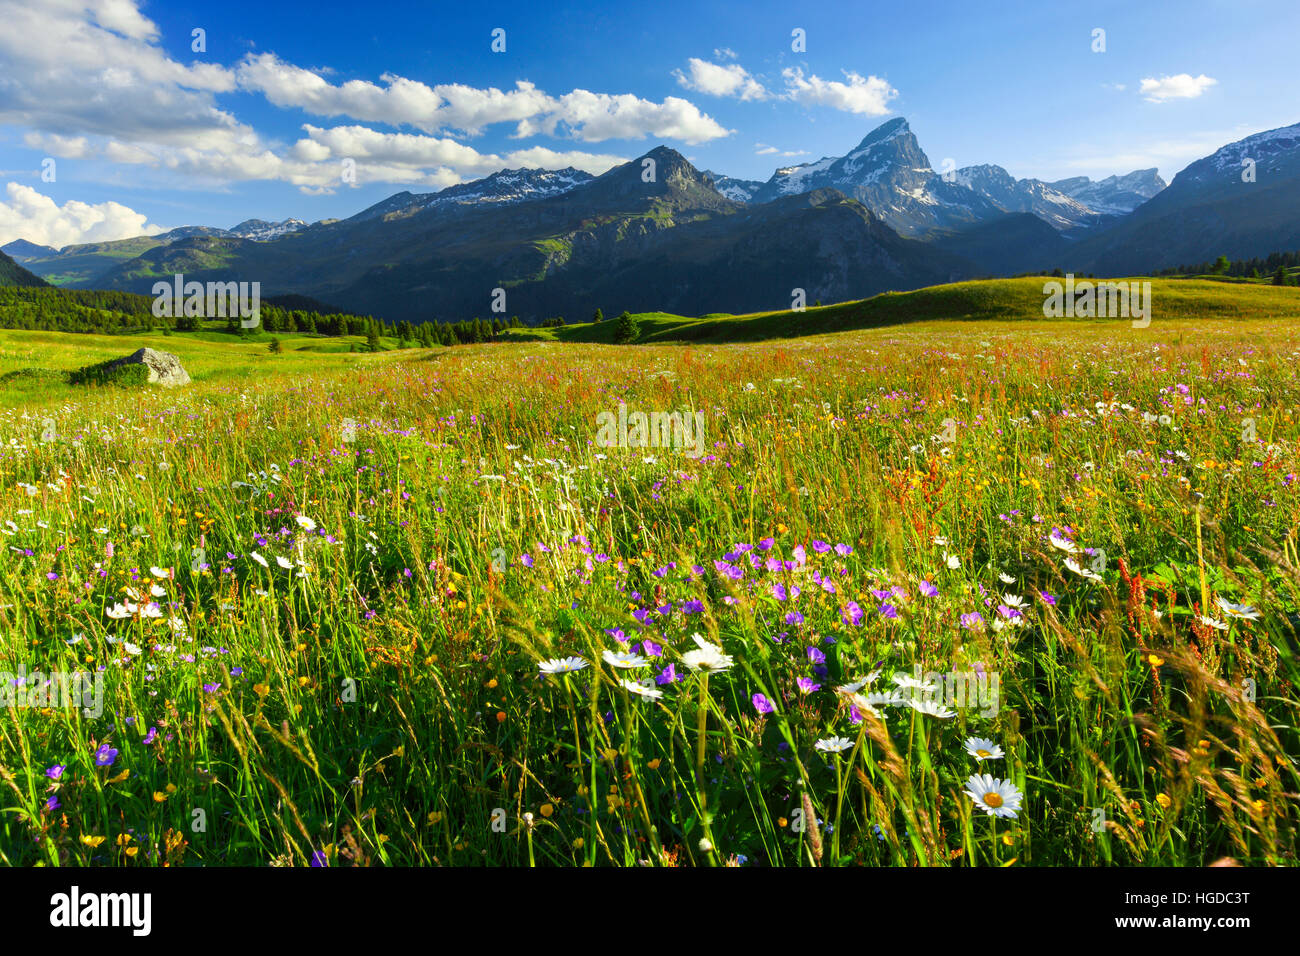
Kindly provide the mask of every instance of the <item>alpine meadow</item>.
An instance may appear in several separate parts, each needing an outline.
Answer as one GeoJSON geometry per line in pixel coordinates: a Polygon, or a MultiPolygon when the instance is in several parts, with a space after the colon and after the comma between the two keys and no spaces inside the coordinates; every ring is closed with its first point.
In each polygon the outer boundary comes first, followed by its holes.
{"type": "MultiPolygon", "coordinates": [[[[1101,3],[1005,4],[989,49],[982,14],[945,2],[935,22],[842,6],[602,11],[583,3],[427,11],[399,4],[323,18],[304,5],[0,2],[0,597],[0,863],[32,873],[74,868],[464,867],[1294,868],[1300,813],[1300,124],[1270,89],[1290,67],[1300,11],[1277,1],[1229,15],[1209,0],[1123,11],[1101,3]]],[[[39,922],[75,927],[81,890],[61,876],[55,917],[39,898],[39,922]]],[[[953,888],[1000,893],[996,878],[953,888]]]]}

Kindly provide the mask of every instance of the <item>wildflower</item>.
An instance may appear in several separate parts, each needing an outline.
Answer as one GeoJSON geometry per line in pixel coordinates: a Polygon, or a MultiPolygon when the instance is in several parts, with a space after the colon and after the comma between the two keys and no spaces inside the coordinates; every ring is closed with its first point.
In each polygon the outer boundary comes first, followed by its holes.
{"type": "Polygon", "coordinates": [[[1217,603],[1227,618],[1242,620],[1258,620],[1260,616],[1257,610],[1246,604],[1236,604],[1227,601],[1221,597],[1217,597],[1217,603]]]}
{"type": "Polygon", "coordinates": [[[608,664],[613,667],[627,669],[633,669],[649,666],[649,662],[638,654],[605,650],[601,658],[608,664]]]}
{"type": "Polygon", "coordinates": [[[820,685],[806,677],[800,677],[796,680],[796,684],[800,691],[805,694],[812,693],[820,689],[820,685]]]}
{"type": "Polygon", "coordinates": [[[770,714],[775,712],[775,707],[773,703],[761,693],[754,693],[751,699],[753,705],[759,714],[770,714]]]}
{"type": "Polygon", "coordinates": [[[927,597],[933,597],[938,596],[939,590],[930,581],[926,580],[920,583],[919,588],[921,594],[927,597]]]}
{"type": "Polygon", "coordinates": [[[1084,567],[1074,559],[1070,558],[1065,561],[1065,567],[1077,575],[1089,580],[1097,581],[1101,581],[1102,577],[1090,569],[1084,567]]]}
{"type": "Polygon", "coordinates": [[[814,745],[815,749],[825,752],[832,752],[839,753],[853,746],[853,741],[849,739],[837,736],[819,740],[814,745]]]}
{"type": "Polygon", "coordinates": [[[729,669],[734,662],[732,657],[725,654],[716,646],[703,641],[696,635],[697,643],[701,644],[700,649],[682,654],[682,662],[693,670],[705,673],[720,672],[729,669]]]}
{"type": "Polygon", "coordinates": [[[1228,625],[1217,620],[1201,614],[1198,618],[1202,624],[1219,631],[1228,631],[1228,625]]]}
{"type": "Polygon", "coordinates": [[[663,697],[663,692],[652,685],[649,681],[641,682],[631,681],[620,677],[620,685],[629,692],[648,699],[655,700],[663,697]]]}
{"type": "Polygon", "coordinates": [[[1022,808],[1023,795],[1010,781],[998,779],[986,774],[973,774],[968,779],[966,793],[979,808],[984,810],[988,815],[1014,819],[1022,808]]]}
{"type": "Polygon", "coordinates": [[[580,657],[573,656],[561,659],[552,659],[544,661],[539,664],[540,673],[551,675],[568,673],[580,670],[588,666],[587,662],[580,657]]]}
{"type": "Polygon", "coordinates": [[[120,752],[105,744],[100,746],[96,752],[94,760],[96,766],[112,766],[120,752]]]}
{"type": "Polygon", "coordinates": [[[258,552],[253,552],[249,555],[264,568],[270,567],[265,558],[261,556],[258,552]]]}
{"type": "Polygon", "coordinates": [[[1157,801],[1162,808],[1167,809],[1170,807],[1172,802],[1170,797],[1164,793],[1159,793],[1156,797],[1157,801]]]}
{"type": "Polygon", "coordinates": [[[45,776],[50,779],[56,781],[60,779],[67,766],[65,765],[53,765],[45,770],[45,776]]]}
{"type": "Polygon", "coordinates": [[[314,520],[305,516],[300,515],[295,517],[296,523],[304,530],[310,533],[314,531],[317,526],[314,520]]]}
{"type": "Polygon", "coordinates": [[[941,719],[948,719],[954,717],[956,712],[939,702],[926,697],[922,698],[914,696],[907,700],[907,704],[916,712],[941,719]]]}
{"type": "Polygon", "coordinates": [[[1053,529],[1049,537],[1049,543],[1054,547],[1069,554],[1075,554],[1079,550],[1077,545],[1060,534],[1059,530],[1053,529]]]}
{"type": "Polygon", "coordinates": [[[960,560],[958,556],[945,552],[943,557],[948,568],[954,570],[958,569],[960,566],[960,560]]]}
{"type": "Polygon", "coordinates": [[[983,738],[971,737],[964,742],[968,753],[979,761],[1002,758],[1004,753],[1001,747],[994,742],[983,738]]]}

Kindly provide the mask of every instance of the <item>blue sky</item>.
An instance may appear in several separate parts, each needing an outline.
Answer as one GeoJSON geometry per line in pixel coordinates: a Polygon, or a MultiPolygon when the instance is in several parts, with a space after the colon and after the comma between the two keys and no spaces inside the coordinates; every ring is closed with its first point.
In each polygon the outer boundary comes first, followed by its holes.
{"type": "Polygon", "coordinates": [[[818,4],[685,2],[431,5],[426,3],[141,3],[131,0],[0,1],[0,244],[19,236],[54,245],[120,238],[191,223],[229,227],[242,219],[343,218],[402,189],[429,191],[509,166],[579,166],[595,173],[665,142],[701,168],[765,181],[777,167],[845,153],[881,122],[904,115],[934,166],[997,163],[1018,177],[1104,176],[1156,165],[1167,180],[1191,161],[1248,134],[1300,121],[1295,45],[1300,8],[1293,0],[1181,0],[1177,2],[963,2],[818,4]],[[205,29],[206,51],[192,51],[192,29],[205,29]],[[505,29],[505,53],[490,50],[496,28],[505,29]],[[792,50],[795,28],[805,31],[806,49],[792,50]],[[1095,52],[1094,29],[1105,30],[1105,52],[1095,52]],[[54,181],[42,179],[42,162],[53,159],[54,181]],[[344,181],[346,161],[355,163],[355,181],[344,181]]]}

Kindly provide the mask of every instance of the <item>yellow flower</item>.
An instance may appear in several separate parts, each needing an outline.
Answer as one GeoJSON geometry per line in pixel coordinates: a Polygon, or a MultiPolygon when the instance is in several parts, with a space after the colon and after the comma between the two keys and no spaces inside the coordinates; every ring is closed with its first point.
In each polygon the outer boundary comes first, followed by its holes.
{"type": "Polygon", "coordinates": [[[269,686],[263,683],[257,683],[253,685],[254,692],[260,697],[264,697],[268,695],[270,690],[269,686]]]}
{"type": "Polygon", "coordinates": [[[131,842],[133,838],[129,833],[123,833],[118,835],[115,841],[117,845],[122,846],[131,842]]]}
{"type": "Polygon", "coordinates": [[[428,818],[429,825],[435,825],[443,819],[443,813],[440,811],[434,811],[429,813],[428,818]]]}
{"type": "Polygon", "coordinates": [[[1004,833],[1001,839],[1005,846],[1012,846],[1014,843],[1014,836],[1010,833],[1004,833]]]}
{"type": "Polygon", "coordinates": [[[161,791],[155,791],[153,794],[153,800],[158,803],[164,802],[167,798],[167,795],[161,791]]]}
{"type": "Polygon", "coordinates": [[[1159,667],[1163,665],[1164,661],[1154,653],[1148,655],[1148,660],[1151,665],[1155,667],[1159,667]]]}
{"type": "Polygon", "coordinates": [[[647,767],[652,770],[657,770],[661,763],[661,758],[656,758],[647,763],[647,767]]]}
{"type": "Polygon", "coordinates": [[[1156,797],[1157,801],[1162,808],[1168,809],[1171,805],[1172,802],[1170,797],[1163,793],[1159,793],[1156,797]]]}
{"type": "Polygon", "coordinates": [[[110,784],[120,783],[128,778],[130,774],[130,769],[124,769],[122,772],[106,781],[110,784]]]}
{"type": "Polygon", "coordinates": [[[585,844],[585,840],[581,837],[576,837],[572,844],[573,848],[578,849],[582,849],[585,844]]]}
{"type": "Polygon", "coordinates": [[[605,759],[611,762],[615,761],[618,756],[618,750],[615,748],[611,748],[603,750],[603,755],[605,759]]]}
{"type": "Polygon", "coordinates": [[[549,819],[554,813],[554,806],[548,802],[540,806],[539,810],[542,816],[549,819]]]}
{"type": "Polygon", "coordinates": [[[486,685],[488,689],[495,689],[498,685],[498,681],[494,678],[489,681],[486,685]]]}
{"type": "Polygon", "coordinates": [[[81,842],[86,845],[93,848],[98,846],[103,843],[106,838],[101,835],[93,835],[83,834],[81,837],[81,842]]]}

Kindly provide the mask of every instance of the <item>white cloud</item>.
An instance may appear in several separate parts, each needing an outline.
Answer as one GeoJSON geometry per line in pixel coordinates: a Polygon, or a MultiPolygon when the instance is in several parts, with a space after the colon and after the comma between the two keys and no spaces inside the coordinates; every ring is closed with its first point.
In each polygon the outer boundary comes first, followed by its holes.
{"type": "Polygon", "coordinates": [[[718,59],[737,59],[737,55],[733,49],[723,47],[725,48],[715,48],[713,52],[714,56],[718,59]]]}
{"type": "MultiPolygon", "coordinates": [[[[515,138],[540,134],[587,142],[616,138],[675,138],[695,145],[730,133],[684,98],[668,97],[658,104],[629,94],[613,95],[575,90],[557,98],[522,80],[511,89],[479,89],[460,84],[430,85],[384,73],[379,84],[354,79],[337,85],[324,78],[331,70],[305,70],[269,54],[250,54],[232,69],[211,62],[180,63],[166,55],[157,26],[141,14],[135,0],[45,0],[38,6],[22,0],[0,0],[0,123],[23,129],[27,146],[62,158],[95,159],[157,170],[151,181],[165,188],[217,188],[238,180],[284,181],[313,194],[341,188],[339,144],[310,136],[287,148],[269,140],[217,104],[216,95],[241,90],[262,93],[273,105],[432,132],[474,133],[494,123],[516,123],[515,138]]],[[[493,172],[509,162],[516,166],[570,165],[595,173],[624,160],[620,156],[535,146],[500,155],[484,155],[449,138],[375,133],[368,141],[356,126],[352,146],[371,146],[377,155],[365,160],[363,149],[346,154],[357,161],[358,180],[442,187],[493,172]]]]}
{"type": "Polygon", "coordinates": [[[779,153],[781,151],[776,147],[759,143],[756,143],[755,155],[771,155],[779,153]]]}
{"type": "Polygon", "coordinates": [[[766,89],[739,64],[719,65],[693,57],[688,59],[689,76],[680,70],[674,70],[673,74],[680,85],[686,88],[711,95],[727,97],[734,96],[742,100],[761,100],[768,96],[766,89]]]}
{"type": "Polygon", "coordinates": [[[52,199],[25,185],[9,182],[6,191],[7,201],[0,201],[0,245],[22,238],[35,243],[59,248],[71,244],[108,241],[161,232],[163,227],[147,224],[147,216],[113,201],[93,205],[71,199],[61,207],[52,199]]]}
{"type": "Polygon", "coordinates": [[[800,68],[787,68],[782,73],[787,85],[786,97],[805,106],[820,105],[859,115],[880,116],[890,112],[889,101],[897,97],[898,91],[894,89],[884,80],[873,75],[865,78],[855,72],[843,71],[848,82],[824,80],[814,74],[806,78],[800,68]]]}
{"type": "Polygon", "coordinates": [[[1218,81],[1203,74],[1195,77],[1185,73],[1172,76],[1162,76],[1158,79],[1152,78],[1145,78],[1141,80],[1140,92],[1148,102],[1158,103],[1169,99],[1190,98],[1197,98],[1210,87],[1217,84],[1218,81]]]}

